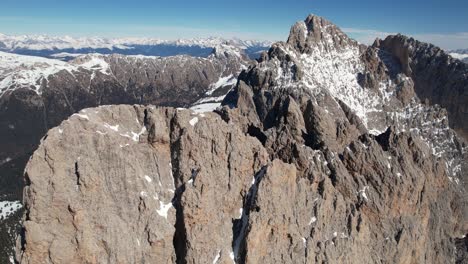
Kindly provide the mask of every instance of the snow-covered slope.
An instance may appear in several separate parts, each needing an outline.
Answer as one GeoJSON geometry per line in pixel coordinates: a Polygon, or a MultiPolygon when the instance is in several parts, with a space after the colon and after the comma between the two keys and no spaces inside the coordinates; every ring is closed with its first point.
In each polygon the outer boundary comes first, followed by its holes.
{"type": "Polygon", "coordinates": [[[20,201],[0,201],[0,223],[3,219],[4,221],[9,215],[13,214],[22,207],[20,201]]]}
{"type": "Polygon", "coordinates": [[[462,60],[466,58],[468,58],[468,54],[452,53],[449,54],[454,58],[462,60]]]}
{"type": "Polygon", "coordinates": [[[61,71],[66,71],[72,75],[79,70],[98,71],[104,74],[109,74],[109,64],[105,61],[103,56],[95,54],[83,56],[81,60],[68,63],[63,61],[38,57],[12,54],[10,53],[0,52],[0,97],[6,89],[27,88],[31,88],[39,94],[41,93],[40,88],[43,81],[47,82],[49,77],[61,71]]]}
{"type": "MultiPolygon", "coordinates": [[[[212,54],[206,58],[197,58],[183,55],[167,57],[136,55],[104,55],[95,53],[81,55],[73,54],[74,59],[67,62],[56,59],[51,59],[40,57],[14,54],[0,51],[0,97],[8,90],[14,90],[18,88],[29,88],[39,94],[43,93],[41,88],[47,87],[50,78],[60,75],[58,74],[71,76],[77,82],[89,87],[97,74],[105,75],[124,86],[128,80],[135,79],[141,74],[149,75],[148,71],[154,71],[159,75],[164,74],[165,67],[169,65],[174,68],[181,68],[180,72],[189,71],[195,67],[189,65],[196,64],[199,69],[206,72],[214,70],[213,66],[208,64],[215,64],[219,67],[214,71],[220,71],[219,80],[213,80],[208,89],[214,91],[227,85],[222,83],[225,78],[229,79],[229,85],[235,84],[236,77],[249,62],[243,50],[227,44],[220,44],[213,49],[212,54]],[[121,76],[124,71],[127,77],[121,76]],[[146,68],[145,73],[139,71],[146,68]],[[206,66],[211,69],[202,69],[206,66]],[[131,76],[130,71],[136,76],[131,76]],[[122,68],[128,68],[122,72],[122,68]],[[117,70],[115,74],[112,69],[117,70]]],[[[215,101],[219,104],[221,98],[215,101]]],[[[64,54],[65,57],[71,54],[64,54]]],[[[211,93],[205,96],[210,97],[211,93]]]]}
{"type": "MultiPolygon", "coordinates": [[[[273,73],[275,77],[273,85],[276,89],[289,88],[287,89],[305,88],[311,91],[317,98],[321,94],[328,94],[344,103],[353,110],[370,132],[377,135],[385,131],[388,126],[385,122],[386,117],[382,114],[383,108],[393,99],[396,88],[396,84],[389,78],[382,80],[378,86],[379,90],[364,89],[359,83],[358,75],[366,71],[365,63],[361,58],[362,51],[358,43],[348,38],[342,31],[330,24],[323,27],[317,27],[315,31],[309,30],[304,22],[299,22],[293,29],[295,36],[299,36],[300,40],[290,38],[287,43],[277,43],[273,45],[276,53],[289,55],[291,59],[287,64],[275,55],[268,63],[260,64],[260,70],[265,71],[275,68],[273,73]],[[310,41],[307,50],[300,50],[293,48],[303,45],[299,41],[310,41]],[[319,30],[320,39],[316,39],[315,34],[319,30]],[[338,47],[336,43],[343,43],[338,47]]],[[[319,25],[322,21],[315,21],[319,25]]]]}

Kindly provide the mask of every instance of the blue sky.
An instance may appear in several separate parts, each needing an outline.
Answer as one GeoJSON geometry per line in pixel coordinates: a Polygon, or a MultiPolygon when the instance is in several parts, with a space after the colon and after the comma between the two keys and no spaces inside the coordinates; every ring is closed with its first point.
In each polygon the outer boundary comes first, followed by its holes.
{"type": "Polygon", "coordinates": [[[376,37],[382,37],[387,34],[400,32],[438,45],[448,49],[461,48],[468,48],[468,1],[463,0],[427,1],[404,1],[400,0],[388,1],[365,0],[361,1],[309,0],[287,0],[279,1],[253,0],[219,1],[209,0],[189,1],[171,0],[167,1],[95,0],[60,1],[56,0],[2,0],[0,4],[0,32],[6,34],[39,34],[85,36],[124,37],[152,37],[168,39],[215,36],[236,37],[252,39],[286,40],[291,25],[296,21],[303,20],[310,12],[325,17],[341,27],[353,37],[364,43],[369,43],[376,37]]]}

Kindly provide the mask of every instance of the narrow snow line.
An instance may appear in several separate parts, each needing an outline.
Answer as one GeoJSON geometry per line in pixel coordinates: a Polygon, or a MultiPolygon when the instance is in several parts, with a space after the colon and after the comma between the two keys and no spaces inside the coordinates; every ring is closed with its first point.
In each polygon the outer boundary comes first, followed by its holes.
{"type": "Polygon", "coordinates": [[[218,250],[218,252],[214,259],[212,263],[215,264],[217,263],[220,258],[220,252],[222,251],[218,250]]]}
{"type": "Polygon", "coordinates": [[[75,115],[83,119],[89,120],[89,117],[87,115],[83,114],[82,114],[81,114],[76,113],[72,115],[75,115]]]}

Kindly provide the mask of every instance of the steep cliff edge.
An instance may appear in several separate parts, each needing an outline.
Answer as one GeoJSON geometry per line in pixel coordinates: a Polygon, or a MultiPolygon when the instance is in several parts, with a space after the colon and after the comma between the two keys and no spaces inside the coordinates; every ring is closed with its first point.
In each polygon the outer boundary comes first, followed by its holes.
{"type": "Polygon", "coordinates": [[[252,178],[267,163],[267,154],[256,139],[244,136],[239,130],[225,123],[214,114],[196,114],[186,110],[164,109],[124,106],[113,106],[84,110],[48,133],[45,140],[30,162],[26,170],[28,185],[25,190],[25,197],[27,212],[24,224],[25,232],[22,263],[172,263],[181,258],[193,259],[205,263],[211,261],[222,250],[224,258],[228,258],[232,242],[227,238],[233,231],[233,220],[238,217],[243,200],[252,184],[252,178]]]}
{"type": "Polygon", "coordinates": [[[376,40],[373,46],[390,52],[397,57],[403,68],[406,75],[413,79],[415,91],[421,100],[427,100],[432,104],[438,104],[447,109],[449,115],[450,125],[463,137],[468,141],[468,69],[467,64],[453,58],[441,49],[433,45],[420,42],[412,38],[400,35],[389,36],[383,40],[376,40]]]}
{"type": "Polygon", "coordinates": [[[24,235],[18,241],[17,253],[20,263],[136,263],[140,262],[177,263],[274,263],[358,262],[373,263],[384,261],[395,263],[445,262],[456,259],[455,241],[467,231],[463,194],[457,185],[449,181],[443,162],[432,155],[430,149],[418,138],[406,133],[395,133],[392,128],[378,137],[365,134],[334,150],[326,148],[315,149],[305,145],[303,140],[294,136],[293,128],[311,125],[308,120],[302,120],[294,101],[289,99],[289,108],[280,114],[283,124],[274,126],[277,136],[272,140],[277,148],[264,147],[259,139],[244,134],[234,120],[236,113],[232,112],[229,124],[215,113],[199,114],[186,110],[137,106],[108,106],[83,110],[48,133],[26,168],[24,235]]]}

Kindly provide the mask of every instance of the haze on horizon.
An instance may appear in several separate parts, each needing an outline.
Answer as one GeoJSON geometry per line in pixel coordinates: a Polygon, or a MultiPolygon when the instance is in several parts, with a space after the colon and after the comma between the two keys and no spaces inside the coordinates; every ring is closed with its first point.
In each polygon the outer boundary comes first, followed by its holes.
{"type": "Polygon", "coordinates": [[[0,11],[0,33],[11,35],[36,34],[43,34],[59,36],[93,36],[113,38],[120,37],[146,37],[172,40],[177,39],[217,37],[277,41],[286,39],[291,25],[312,13],[326,18],[339,26],[352,37],[364,44],[371,44],[377,36],[382,38],[390,34],[400,33],[414,37],[419,40],[432,43],[446,49],[468,48],[468,3],[455,0],[441,1],[413,1],[409,2],[400,0],[385,2],[365,0],[357,2],[331,0],[327,1],[298,0],[293,3],[282,1],[268,1],[264,0],[254,1],[240,0],[233,3],[212,0],[190,1],[131,1],[115,0],[95,1],[87,0],[71,2],[52,0],[37,1],[29,0],[21,1],[5,0],[0,11]]]}

